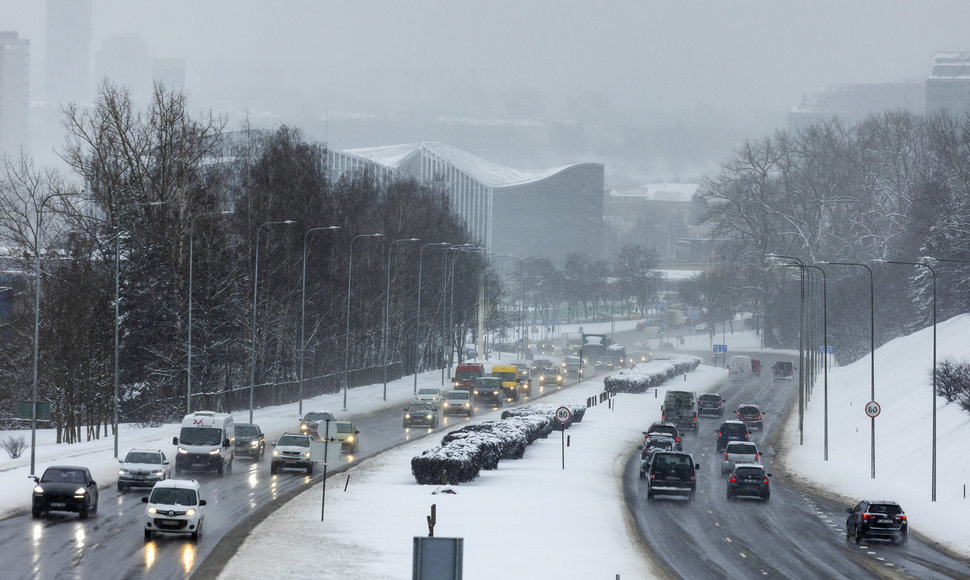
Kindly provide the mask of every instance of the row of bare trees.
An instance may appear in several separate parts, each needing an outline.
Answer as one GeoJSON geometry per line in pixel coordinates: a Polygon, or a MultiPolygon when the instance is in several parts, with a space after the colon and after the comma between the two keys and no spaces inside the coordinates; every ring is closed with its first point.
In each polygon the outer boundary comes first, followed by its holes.
{"type": "MultiPolygon", "coordinates": [[[[714,177],[704,182],[697,197],[706,206],[706,218],[714,227],[715,235],[731,241],[730,252],[721,263],[723,281],[706,290],[708,302],[724,302],[712,296],[723,286],[756,288],[751,293],[769,315],[768,345],[793,346],[797,341],[797,324],[789,324],[797,317],[799,292],[792,275],[783,276],[771,254],[794,256],[806,264],[821,264],[826,276],[829,336],[839,337],[835,355],[848,361],[868,352],[870,315],[875,321],[877,345],[931,321],[933,275],[928,268],[882,263],[886,261],[921,262],[936,270],[939,320],[967,310],[970,300],[967,285],[970,250],[970,116],[923,116],[898,110],[872,116],[853,126],[834,120],[799,131],[784,131],[742,144],[714,177]],[[859,266],[829,267],[832,262],[860,263],[871,267],[875,289],[874,312],[869,309],[869,274],[859,266]]],[[[809,268],[816,300],[821,300],[820,274],[809,268]]]]}
{"type": "MultiPolygon", "coordinates": [[[[4,160],[0,194],[0,237],[3,243],[6,312],[0,361],[0,404],[6,414],[15,401],[30,401],[36,384],[39,400],[50,402],[60,441],[70,442],[107,434],[113,421],[115,382],[120,392],[121,422],[154,423],[182,416],[190,388],[192,409],[213,408],[231,411],[246,407],[251,387],[258,406],[291,401],[340,388],[347,354],[350,386],[372,381],[384,362],[385,301],[389,299],[388,356],[391,379],[410,372],[444,348],[474,326],[481,276],[492,276],[481,252],[427,251],[423,259],[422,328],[415,328],[420,245],[433,242],[472,243],[466,228],[451,211],[442,189],[403,179],[380,183],[368,174],[329,176],[325,146],[307,141],[296,128],[282,127],[271,134],[247,129],[228,133],[225,119],[213,114],[190,116],[184,94],[156,86],[149,109],[138,111],[125,88],[103,83],[93,108],[69,107],[64,112],[65,142],[60,152],[68,174],[36,168],[28,158],[4,160]],[[384,234],[354,244],[352,281],[349,272],[352,237],[368,233],[384,234]],[[446,312],[454,327],[440,337],[446,312]],[[452,306],[448,280],[452,270],[456,280],[452,306]],[[390,271],[390,293],[384,292],[390,271]]],[[[500,300],[493,280],[489,300],[500,300]]]]}

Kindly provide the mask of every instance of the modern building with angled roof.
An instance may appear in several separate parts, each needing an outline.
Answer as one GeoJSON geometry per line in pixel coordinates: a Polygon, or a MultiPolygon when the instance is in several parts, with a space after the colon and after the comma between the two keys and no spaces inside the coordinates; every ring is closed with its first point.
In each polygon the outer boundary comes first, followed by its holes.
{"type": "Polygon", "coordinates": [[[602,253],[604,166],[598,163],[580,163],[542,170],[519,170],[493,163],[450,145],[431,142],[346,150],[329,152],[329,169],[332,176],[367,170],[379,180],[410,176],[425,184],[443,187],[450,197],[451,206],[464,220],[473,237],[490,252],[507,254],[519,257],[547,257],[562,266],[568,254],[576,253],[598,258],[602,253]]]}
{"type": "Polygon", "coordinates": [[[964,51],[957,52],[938,52],[934,54],[929,75],[925,84],[926,113],[931,114],[939,112],[945,112],[954,116],[963,114],[970,110],[970,52],[964,51]]]}

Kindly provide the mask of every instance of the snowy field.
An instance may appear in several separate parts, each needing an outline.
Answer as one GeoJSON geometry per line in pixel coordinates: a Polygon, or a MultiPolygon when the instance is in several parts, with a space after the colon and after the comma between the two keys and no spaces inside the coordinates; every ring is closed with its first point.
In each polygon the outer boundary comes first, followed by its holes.
{"type": "MultiPolygon", "coordinates": [[[[601,578],[650,578],[658,575],[648,555],[637,543],[623,504],[620,478],[623,465],[636,448],[642,430],[658,413],[662,396],[619,394],[612,409],[603,404],[589,408],[583,421],[566,431],[571,443],[565,450],[565,467],[558,433],[529,447],[521,460],[503,460],[496,471],[485,471],[473,482],[456,486],[421,486],[410,473],[410,458],[439,443],[441,434],[406,444],[365,461],[332,478],[327,485],[326,521],[320,522],[321,487],[317,484],[258,525],[220,577],[225,579],[306,575],[344,580],[410,578],[413,537],[428,535],[426,519],[433,503],[437,511],[436,537],[464,537],[464,578],[526,577],[601,578]],[[290,557],[277,557],[284,549],[290,557]]],[[[970,523],[964,489],[970,478],[970,415],[936,398],[938,418],[937,502],[930,502],[932,328],[895,340],[876,351],[876,397],[883,409],[876,421],[876,479],[870,478],[869,420],[863,412],[870,393],[869,357],[842,368],[830,369],[828,386],[829,461],[823,459],[823,383],[821,375],[806,409],[804,445],[798,445],[797,421],[785,425],[786,450],[776,458],[775,476],[783,460],[791,475],[848,498],[874,497],[895,499],[905,507],[913,533],[922,534],[970,557],[970,523]]],[[[38,431],[37,471],[54,462],[88,465],[102,484],[114,484],[117,471],[112,438],[68,446],[54,444],[51,431],[38,431]]],[[[0,456],[0,514],[27,513],[32,483],[28,478],[29,455],[14,459],[0,456]]],[[[412,395],[411,377],[389,384],[388,402],[382,401],[382,385],[352,389],[348,395],[349,415],[398,406],[412,395]]],[[[970,358],[970,314],[938,324],[938,357],[970,358]]],[[[121,454],[136,446],[160,447],[170,453],[175,424],[146,430],[124,424],[120,436],[121,454]]],[[[295,404],[256,411],[255,420],[266,430],[291,428],[298,413],[295,404]]],[[[724,378],[724,371],[704,365],[670,387],[700,391],[711,389],[724,378]]],[[[543,402],[577,404],[602,391],[602,380],[590,380],[543,398],[543,402]]],[[[759,349],[760,339],[749,334],[726,334],[729,352],[759,349]]],[[[342,395],[329,395],[305,402],[304,408],[342,408],[342,395]]],[[[421,374],[418,385],[438,386],[441,372],[421,374]]],[[[610,323],[585,325],[587,332],[608,332],[610,323]]],[[[616,323],[616,330],[626,330],[633,322],[616,323]]],[[[236,413],[237,422],[247,420],[248,412],[236,413]]],[[[1,432],[2,440],[23,432],[1,432]]]]}

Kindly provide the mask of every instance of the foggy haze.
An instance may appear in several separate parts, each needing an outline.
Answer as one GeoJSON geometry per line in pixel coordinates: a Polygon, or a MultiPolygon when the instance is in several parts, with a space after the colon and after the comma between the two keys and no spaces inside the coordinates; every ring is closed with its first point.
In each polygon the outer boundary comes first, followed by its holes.
{"type": "MultiPolygon", "coordinates": [[[[809,3],[707,0],[691,2],[520,0],[458,1],[451,0],[340,2],[312,0],[273,1],[239,0],[187,1],[93,0],[92,60],[110,36],[132,32],[143,39],[154,58],[185,58],[185,90],[195,108],[212,107],[218,112],[246,110],[250,115],[294,114],[295,108],[320,118],[375,114],[424,117],[537,120],[581,119],[589,122],[692,123],[734,127],[736,135],[755,136],[784,123],[784,114],[806,95],[826,85],[920,80],[926,77],[933,51],[970,49],[963,23],[970,17],[970,3],[960,0],[909,2],[823,0],[809,3]]],[[[32,100],[42,100],[45,62],[45,2],[36,0],[0,0],[0,29],[16,30],[31,40],[32,100]]],[[[362,142],[348,135],[345,139],[352,146],[389,144],[385,142],[362,142]]],[[[410,140],[427,140],[430,136],[414,134],[410,140]]]]}

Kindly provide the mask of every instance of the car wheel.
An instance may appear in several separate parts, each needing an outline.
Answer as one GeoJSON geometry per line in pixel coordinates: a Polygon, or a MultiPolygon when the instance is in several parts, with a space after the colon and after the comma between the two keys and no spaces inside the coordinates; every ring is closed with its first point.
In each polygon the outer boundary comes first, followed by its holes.
{"type": "Polygon", "coordinates": [[[197,541],[199,537],[199,531],[193,531],[195,532],[191,532],[190,536],[193,541],[197,541]]]}
{"type": "Polygon", "coordinates": [[[145,541],[149,541],[151,540],[153,535],[153,531],[149,529],[146,528],[144,531],[144,539],[145,541]]]}
{"type": "Polygon", "coordinates": [[[219,477],[223,477],[224,473],[224,465],[220,462],[219,466],[217,470],[217,473],[219,477]]]}
{"type": "Polygon", "coordinates": [[[770,493],[767,493],[762,496],[763,503],[764,502],[768,502],[770,498],[770,493]]]}
{"type": "Polygon", "coordinates": [[[88,519],[89,515],[89,509],[87,505],[83,505],[80,509],[79,514],[80,519],[88,519]]]}
{"type": "Polygon", "coordinates": [[[852,538],[851,527],[850,527],[847,522],[845,532],[846,540],[847,542],[851,540],[852,538]]]}
{"type": "Polygon", "coordinates": [[[647,493],[647,499],[648,501],[652,501],[654,497],[654,494],[652,490],[648,488],[647,493]]]}
{"type": "Polygon", "coordinates": [[[42,514],[43,513],[41,508],[37,506],[33,506],[32,509],[32,517],[35,519],[40,518],[42,514]]]}
{"type": "Polygon", "coordinates": [[[907,539],[907,533],[902,533],[894,536],[891,542],[896,545],[902,545],[906,543],[907,539]]]}
{"type": "Polygon", "coordinates": [[[311,461],[311,463],[307,465],[306,470],[307,475],[312,475],[313,473],[313,464],[311,461]]]}
{"type": "Polygon", "coordinates": [[[729,489],[726,493],[726,499],[729,501],[733,501],[735,498],[734,493],[733,495],[729,489]]]}
{"type": "Polygon", "coordinates": [[[91,510],[92,513],[97,514],[98,512],[98,505],[99,507],[98,500],[98,496],[95,496],[95,499],[93,504],[91,510]]]}
{"type": "Polygon", "coordinates": [[[279,468],[277,463],[273,462],[272,464],[271,462],[271,474],[275,474],[278,473],[279,468]]]}
{"type": "Polygon", "coordinates": [[[120,482],[118,482],[117,487],[118,492],[125,492],[126,490],[125,485],[120,482]]]}
{"type": "Polygon", "coordinates": [[[864,534],[862,530],[857,526],[855,526],[854,529],[854,539],[857,544],[863,542],[864,538],[864,534]]]}

